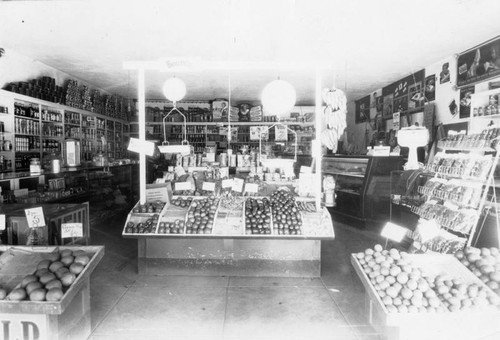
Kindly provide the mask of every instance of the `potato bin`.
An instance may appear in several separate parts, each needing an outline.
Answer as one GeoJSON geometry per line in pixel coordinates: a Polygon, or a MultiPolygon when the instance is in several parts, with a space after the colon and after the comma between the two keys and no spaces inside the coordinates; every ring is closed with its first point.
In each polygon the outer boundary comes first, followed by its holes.
{"type": "Polygon", "coordinates": [[[90,313],[90,276],[104,255],[104,246],[64,246],[58,247],[0,246],[0,286],[6,290],[7,297],[0,301],[0,321],[3,328],[2,332],[4,340],[24,339],[29,340],[72,340],[87,339],[91,334],[90,313]],[[33,293],[36,289],[31,289],[40,284],[46,288],[54,287],[47,291],[58,294],[39,295],[33,293]],[[21,287],[32,293],[29,297],[22,298],[18,293],[21,287]],[[56,280],[51,277],[55,275],[60,282],[61,288],[54,284],[56,280]],[[63,270],[62,267],[70,268],[63,270]]]}

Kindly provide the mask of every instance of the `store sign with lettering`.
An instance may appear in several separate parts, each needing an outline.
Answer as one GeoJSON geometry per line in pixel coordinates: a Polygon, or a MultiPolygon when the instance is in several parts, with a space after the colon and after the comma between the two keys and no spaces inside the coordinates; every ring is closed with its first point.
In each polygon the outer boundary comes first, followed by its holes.
{"type": "Polygon", "coordinates": [[[46,315],[42,314],[19,314],[1,313],[0,316],[0,333],[2,336],[1,340],[48,340],[46,315]]]}
{"type": "Polygon", "coordinates": [[[83,237],[83,224],[81,223],[62,223],[61,226],[61,238],[72,238],[83,237]]]}
{"type": "Polygon", "coordinates": [[[43,227],[46,225],[45,222],[43,211],[42,207],[35,207],[37,208],[25,209],[25,213],[27,220],[29,228],[43,227]]]}

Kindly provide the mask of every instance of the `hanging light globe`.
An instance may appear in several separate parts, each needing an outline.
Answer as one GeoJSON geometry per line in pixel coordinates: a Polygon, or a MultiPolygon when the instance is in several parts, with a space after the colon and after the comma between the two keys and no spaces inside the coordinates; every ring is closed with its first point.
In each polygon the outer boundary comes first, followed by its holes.
{"type": "Polygon", "coordinates": [[[262,95],[262,104],[265,111],[270,114],[281,116],[289,112],[294,106],[296,102],[296,92],[293,86],[289,83],[283,80],[278,79],[271,82],[267,84],[263,90],[262,95]]]}
{"type": "Polygon", "coordinates": [[[186,85],[181,79],[174,77],[167,79],[162,88],[164,96],[168,99],[173,102],[177,102],[183,99],[186,93],[186,85]]]}

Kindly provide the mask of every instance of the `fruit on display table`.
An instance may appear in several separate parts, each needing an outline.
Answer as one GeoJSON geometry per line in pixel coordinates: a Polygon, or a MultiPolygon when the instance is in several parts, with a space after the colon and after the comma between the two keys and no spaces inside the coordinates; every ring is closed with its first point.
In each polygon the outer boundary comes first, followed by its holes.
{"type": "Polygon", "coordinates": [[[67,249],[60,252],[50,253],[50,259],[45,259],[38,262],[35,274],[26,275],[18,285],[11,291],[7,293],[6,289],[0,289],[0,300],[21,301],[25,300],[36,301],[50,301],[52,302],[61,300],[66,290],[68,290],[75,281],[78,275],[83,271],[85,267],[90,261],[90,256],[81,250],[74,251],[67,249]]]}
{"type": "Polygon", "coordinates": [[[500,250],[494,247],[490,248],[483,248],[467,247],[462,251],[455,252],[455,255],[460,261],[463,264],[475,275],[481,279],[490,289],[500,296],[500,250]]]}
{"type": "Polygon", "coordinates": [[[193,199],[192,197],[183,198],[181,197],[177,197],[171,201],[171,205],[182,208],[189,208],[193,199]]]}
{"type": "Polygon", "coordinates": [[[271,196],[271,201],[273,221],[273,227],[275,234],[282,235],[301,235],[302,217],[296,205],[294,196],[290,191],[284,190],[276,190],[271,196]]]}
{"type": "Polygon", "coordinates": [[[130,234],[144,234],[155,233],[158,222],[159,216],[158,214],[154,214],[153,216],[148,218],[136,220],[129,220],[126,224],[125,229],[125,233],[130,234]]]}
{"type": "Polygon", "coordinates": [[[191,205],[187,215],[186,224],[186,233],[195,234],[211,234],[213,229],[214,221],[219,203],[219,199],[212,196],[207,198],[194,200],[191,203],[191,205]]]}
{"type": "MultiPolygon", "coordinates": [[[[158,226],[158,234],[184,234],[184,229],[185,223],[183,220],[177,219],[173,222],[160,222],[158,226]]],[[[186,229],[186,233],[192,233],[187,230],[186,229]]]]}
{"type": "MultiPolygon", "coordinates": [[[[479,308],[486,306],[500,306],[500,298],[491,292],[487,287],[480,285],[476,282],[466,280],[451,274],[431,276],[426,270],[414,264],[412,256],[405,252],[401,252],[396,249],[384,250],[379,244],[372,249],[368,249],[354,255],[370,281],[385,307],[389,313],[403,313],[452,312],[460,310],[479,308]]],[[[444,271],[448,268],[440,268],[444,271]]]]}
{"type": "Polygon", "coordinates": [[[154,202],[147,202],[144,204],[139,204],[139,203],[132,209],[132,213],[135,214],[141,213],[140,214],[146,213],[151,214],[156,213],[160,213],[165,205],[165,202],[160,201],[156,201],[154,202]]]}
{"type": "Polygon", "coordinates": [[[252,198],[248,198],[245,202],[245,234],[271,234],[271,203],[268,198],[256,199],[252,198]]]}

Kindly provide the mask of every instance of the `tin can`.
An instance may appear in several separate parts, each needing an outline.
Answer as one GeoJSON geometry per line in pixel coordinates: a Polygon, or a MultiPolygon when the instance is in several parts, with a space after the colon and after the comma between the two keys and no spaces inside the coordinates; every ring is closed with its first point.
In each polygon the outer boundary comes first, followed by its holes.
{"type": "Polygon", "coordinates": [[[177,154],[176,157],[176,166],[182,166],[183,164],[183,156],[181,154],[177,154]]]}
{"type": "Polygon", "coordinates": [[[227,153],[221,153],[219,158],[220,160],[220,166],[222,167],[226,167],[228,162],[228,157],[227,153]]]}
{"type": "Polygon", "coordinates": [[[232,167],[236,167],[237,165],[237,155],[231,155],[229,159],[229,166],[232,167]]]}

